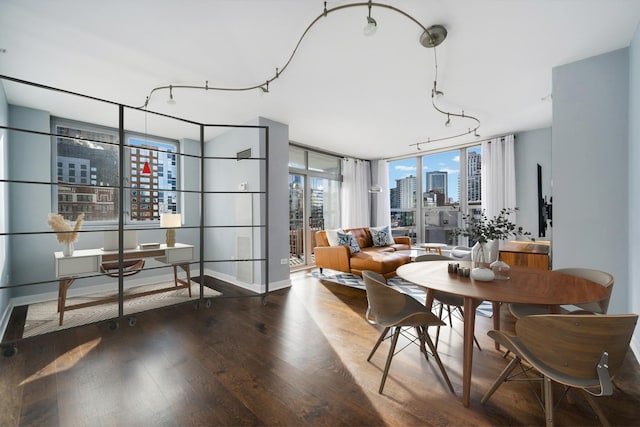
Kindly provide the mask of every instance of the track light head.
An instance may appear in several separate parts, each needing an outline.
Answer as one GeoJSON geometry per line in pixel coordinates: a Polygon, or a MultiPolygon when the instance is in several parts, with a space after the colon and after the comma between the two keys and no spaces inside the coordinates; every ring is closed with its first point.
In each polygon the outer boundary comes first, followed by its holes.
{"type": "Polygon", "coordinates": [[[369,11],[367,18],[367,23],[363,31],[365,36],[369,36],[374,35],[377,29],[377,23],[375,19],[371,17],[372,0],[370,0],[368,5],[369,11]]]}
{"type": "Polygon", "coordinates": [[[172,92],[173,86],[171,85],[170,84],[169,89],[170,89],[169,98],[167,101],[168,104],[171,105],[175,105],[176,103],[176,102],[173,96],[172,92]]]}

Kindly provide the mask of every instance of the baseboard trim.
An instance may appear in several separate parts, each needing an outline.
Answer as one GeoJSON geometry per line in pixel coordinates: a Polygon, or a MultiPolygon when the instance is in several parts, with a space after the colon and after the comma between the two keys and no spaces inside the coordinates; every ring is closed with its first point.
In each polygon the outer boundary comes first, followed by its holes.
{"type": "MultiPolygon", "coordinates": [[[[235,277],[210,269],[205,268],[204,274],[250,291],[260,294],[267,292],[263,284],[255,283],[251,283],[251,284],[239,281],[235,277]]],[[[269,283],[269,292],[287,288],[291,286],[291,281],[289,277],[285,280],[269,283]]]]}

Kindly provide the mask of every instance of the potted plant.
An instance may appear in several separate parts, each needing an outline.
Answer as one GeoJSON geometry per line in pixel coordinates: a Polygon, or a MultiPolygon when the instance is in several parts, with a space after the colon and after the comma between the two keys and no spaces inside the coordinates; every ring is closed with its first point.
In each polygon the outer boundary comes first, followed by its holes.
{"type": "Polygon", "coordinates": [[[56,232],[57,241],[63,245],[63,256],[71,256],[74,251],[73,242],[78,240],[79,231],[84,218],[84,213],[81,213],[77,218],[74,227],[67,223],[62,215],[58,214],[49,213],[48,225],[56,232]]]}
{"type": "Polygon", "coordinates": [[[517,208],[502,208],[499,214],[489,219],[484,209],[479,216],[464,214],[462,216],[465,224],[465,228],[459,228],[453,231],[456,236],[462,235],[469,238],[475,244],[472,250],[472,260],[477,267],[472,270],[472,277],[481,280],[493,280],[494,276],[493,273],[487,266],[497,258],[497,246],[500,240],[505,240],[514,237],[527,237],[533,240],[531,233],[510,221],[509,216],[517,210],[517,208]],[[480,272],[476,269],[485,269],[480,272]]]}

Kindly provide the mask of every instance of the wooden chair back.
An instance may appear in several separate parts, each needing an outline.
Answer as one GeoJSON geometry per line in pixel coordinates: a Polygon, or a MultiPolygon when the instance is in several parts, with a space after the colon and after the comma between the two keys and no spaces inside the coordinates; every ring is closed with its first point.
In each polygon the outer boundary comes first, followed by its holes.
{"type": "Polygon", "coordinates": [[[585,268],[563,268],[554,270],[554,271],[579,277],[587,279],[600,284],[604,287],[609,289],[609,293],[607,298],[595,302],[582,304],[574,304],[578,307],[586,311],[594,313],[607,314],[611,294],[615,280],[614,276],[609,273],[600,270],[585,268]]]}
{"type": "Polygon", "coordinates": [[[586,380],[598,380],[597,365],[604,352],[608,353],[608,373],[612,377],[622,364],[639,315],[631,314],[628,315],[545,315],[529,316],[519,319],[516,324],[516,334],[529,353],[525,357],[540,371],[557,382],[576,387],[583,387],[586,380]]]}

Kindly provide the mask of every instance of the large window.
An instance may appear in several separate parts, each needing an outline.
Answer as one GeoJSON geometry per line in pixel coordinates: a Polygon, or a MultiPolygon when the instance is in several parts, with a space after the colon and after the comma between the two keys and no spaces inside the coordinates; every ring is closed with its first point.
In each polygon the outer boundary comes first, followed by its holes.
{"type": "Polygon", "coordinates": [[[290,145],[289,152],[289,196],[290,226],[289,231],[290,253],[290,264],[293,269],[313,265],[313,248],[315,244],[315,232],[322,229],[339,227],[340,223],[339,213],[340,209],[339,202],[340,176],[340,158],[332,155],[309,150],[301,147],[290,145]]]}
{"type": "Polygon", "coordinates": [[[452,245],[469,244],[454,235],[453,230],[461,225],[461,212],[473,214],[480,211],[481,199],[480,174],[481,157],[481,148],[476,146],[393,161],[389,163],[389,181],[392,231],[394,235],[410,235],[414,243],[428,242],[452,245]]]}
{"type": "MultiPolygon", "coordinates": [[[[52,122],[52,131],[55,135],[54,154],[55,161],[54,176],[57,206],[53,209],[69,220],[74,220],[81,213],[85,213],[85,221],[116,222],[120,211],[119,202],[119,139],[117,130],[83,123],[54,118],[52,122]]],[[[126,133],[125,162],[124,168],[126,177],[124,181],[126,222],[158,220],[160,212],[177,212],[177,165],[176,158],[179,145],[174,141],[126,133]],[[142,173],[145,168],[149,170],[148,174],[142,173]]]]}

